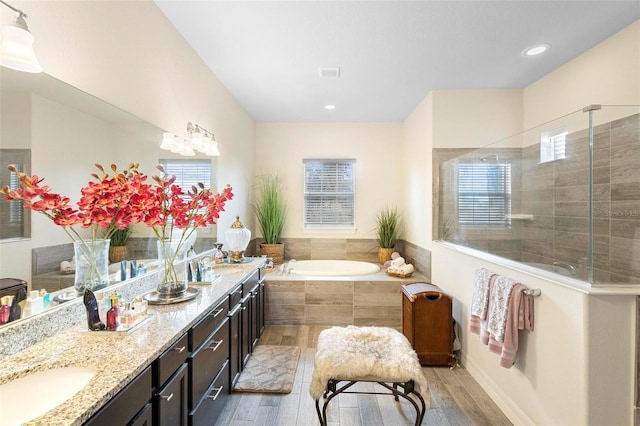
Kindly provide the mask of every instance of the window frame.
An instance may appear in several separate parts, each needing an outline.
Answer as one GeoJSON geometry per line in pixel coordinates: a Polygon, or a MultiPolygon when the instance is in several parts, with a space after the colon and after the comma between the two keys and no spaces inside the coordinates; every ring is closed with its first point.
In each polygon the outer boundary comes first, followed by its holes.
{"type": "Polygon", "coordinates": [[[356,187],[356,160],[349,158],[311,158],[303,160],[303,205],[302,214],[303,230],[308,231],[354,231],[356,226],[356,211],[355,207],[356,187]],[[320,185],[326,184],[334,185],[334,189],[341,186],[342,190],[336,191],[315,190],[310,180],[310,166],[321,167],[320,185]],[[324,204],[332,201],[343,205],[346,215],[336,215],[326,214],[328,210],[322,208],[324,204]],[[350,175],[350,180],[341,182],[336,177],[340,170],[340,165],[348,165],[346,172],[350,175]],[[309,220],[312,213],[308,212],[315,206],[317,210],[319,207],[318,220],[314,221],[309,220]],[[320,197],[320,201],[311,204],[310,197],[320,197]],[[348,220],[340,220],[340,217],[346,217],[348,220]],[[336,176],[329,176],[333,172],[336,176]],[[335,179],[332,183],[331,179],[335,179]]]}
{"type": "Polygon", "coordinates": [[[511,228],[512,198],[512,181],[511,164],[507,162],[487,162],[480,160],[472,160],[458,163],[456,168],[457,190],[456,204],[457,208],[457,224],[462,227],[478,227],[511,228]],[[488,187],[492,184],[496,184],[487,175],[490,167],[500,167],[502,177],[498,183],[502,186],[501,190],[496,190],[488,187]],[[502,212],[499,218],[493,217],[495,213],[494,200],[502,201],[498,205],[502,204],[502,212]],[[472,175],[463,177],[461,173],[461,166],[470,166],[472,175]],[[463,197],[473,199],[464,203],[470,205],[465,208],[471,212],[461,213],[463,197]],[[476,185],[473,173],[477,174],[479,184],[486,186],[484,191],[476,185]],[[477,209],[479,218],[475,219],[476,204],[487,206],[477,209]],[[461,189],[461,180],[467,181],[468,188],[461,189]],[[480,175],[482,167],[485,169],[484,175],[480,175]]]}

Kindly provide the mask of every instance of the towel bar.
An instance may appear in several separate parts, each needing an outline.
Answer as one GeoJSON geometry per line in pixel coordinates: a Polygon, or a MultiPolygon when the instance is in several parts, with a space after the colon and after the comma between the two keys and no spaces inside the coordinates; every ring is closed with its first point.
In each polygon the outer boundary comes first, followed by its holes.
{"type": "Polygon", "coordinates": [[[523,291],[524,294],[534,296],[532,297],[537,297],[541,295],[541,289],[537,288],[533,289],[528,289],[523,291]]]}

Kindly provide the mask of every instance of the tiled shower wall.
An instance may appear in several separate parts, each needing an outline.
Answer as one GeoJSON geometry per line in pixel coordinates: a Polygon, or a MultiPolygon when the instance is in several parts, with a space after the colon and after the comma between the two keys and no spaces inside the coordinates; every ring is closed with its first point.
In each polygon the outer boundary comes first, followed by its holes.
{"type": "MultiPolygon", "coordinates": [[[[640,283],[640,113],[594,127],[593,176],[593,242],[594,282],[605,283],[640,283]]],[[[588,129],[567,135],[566,159],[539,164],[539,149],[537,145],[523,149],[523,173],[531,179],[523,179],[523,211],[534,215],[534,220],[523,223],[522,236],[522,261],[550,264],[555,261],[566,262],[573,266],[581,279],[587,279],[587,256],[588,238],[587,229],[588,207],[588,129]]]]}

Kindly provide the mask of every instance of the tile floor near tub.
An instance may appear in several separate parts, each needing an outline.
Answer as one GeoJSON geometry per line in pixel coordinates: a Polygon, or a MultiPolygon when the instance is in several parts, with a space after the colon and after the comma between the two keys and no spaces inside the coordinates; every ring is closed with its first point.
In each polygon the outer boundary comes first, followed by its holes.
{"type": "MultiPolygon", "coordinates": [[[[258,425],[281,426],[309,426],[318,425],[314,402],[308,392],[313,370],[313,360],[318,335],[326,326],[283,326],[269,325],[257,344],[299,346],[302,350],[297,368],[292,393],[286,394],[233,393],[215,425],[220,426],[251,426],[258,425]]],[[[422,425],[479,425],[504,426],[512,424],[464,368],[460,367],[451,370],[445,367],[422,367],[428,381],[432,407],[426,413],[422,425]]],[[[365,426],[398,426],[414,424],[415,410],[407,403],[395,403],[389,395],[343,394],[332,400],[328,410],[328,424],[334,426],[360,425],[365,426]]],[[[363,383],[355,386],[369,386],[363,383]]]]}

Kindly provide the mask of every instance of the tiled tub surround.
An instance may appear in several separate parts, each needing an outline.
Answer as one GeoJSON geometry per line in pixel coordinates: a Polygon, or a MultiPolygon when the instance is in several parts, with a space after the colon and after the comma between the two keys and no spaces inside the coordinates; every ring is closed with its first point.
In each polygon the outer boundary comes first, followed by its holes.
{"type": "MultiPolygon", "coordinates": [[[[86,317],[83,309],[73,315],[80,314],[79,323],[64,326],[59,332],[17,353],[3,358],[0,376],[0,384],[33,372],[65,366],[79,366],[95,369],[96,373],[85,389],[46,414],[26,424],[30,425],[79,425],[87,420],[177,340],[192,326],[222,297],[254,270],[263,264],[263,259],[257,259],[251,263],[233,267],[228,274],[224,272],[224,267],[218,269],[222,278],[213,285],[200,285],[200,294],[193,300],[179,304],[149,307],[154,319],[127,337],[86,331],[86,317]]],[[[51,311],[47,316],[64,315],[59,311],[51,311]]],[[[60,319],[51,318],[55,323],[61,323],[60,319]]],[[[0,333],[6,333],[3,327],[0,333]]]]}
{"type": "MultiPolygon", "coordinates": [[[[376,239],[304,238],[283,238],[282,241],[285,245],[285,259],[308,260],[351,260],[378,263],[378,250],[379,246],[376,239]]],[[[395,249],[405,258],[406,262],[414,265],[415,270],[427,277],[431,277],[431,260],[430,251],[403,240],[398,240],[395,249]]],[[[259,239],[252,241],[255,248],[255,252],[259,254],[259,239]]]]}
{"type": "MultiPolygon", "coordinates": [[[[512,158],[512,212],[531,215],[531,219],[515,219],[510,228],[472,232],[461,236],[456,234],[455,225],[451,236],[442,232],[447,217],[456,218],[456,189],[452,171],[435,163],[434,168],[441,173],[434,182],[434,193],[438,195],[437,223],[433,228],[441,232],[434,237],[524,263],[550,265],[554,262],[563,262],[575,268],[576,278],[587,281],[588,213],[588,189],[587,185],[589,145],[587,129],[566,135],[566,158],[540,164],[540,146],[536,144],[522,148],[518,157],[514,156],[514,149],[483,149],[484,156],[489,152],[503,158],[512,158]]],[[[640,114],[635,114],[594,127],[593,174],[593,282],[597,284],[640,284],[640,114]]],[[[436,149],[433,156],[443,161],[469,150],[436,149]]]]}
{"type": "Polygon", "coordinates": [[[429,282],[428,278],[419,273],[414,273],[410,278],[404,279],[390,277],[381,271],[375,274],[349,277],[317,277],[286,275],[270,272],[265,275],[265,300],[266,304],[265,319],[266,324],[329,325],[384,326],[401,329],[402,323],[402,285],[415,282],[429,282]]]}

